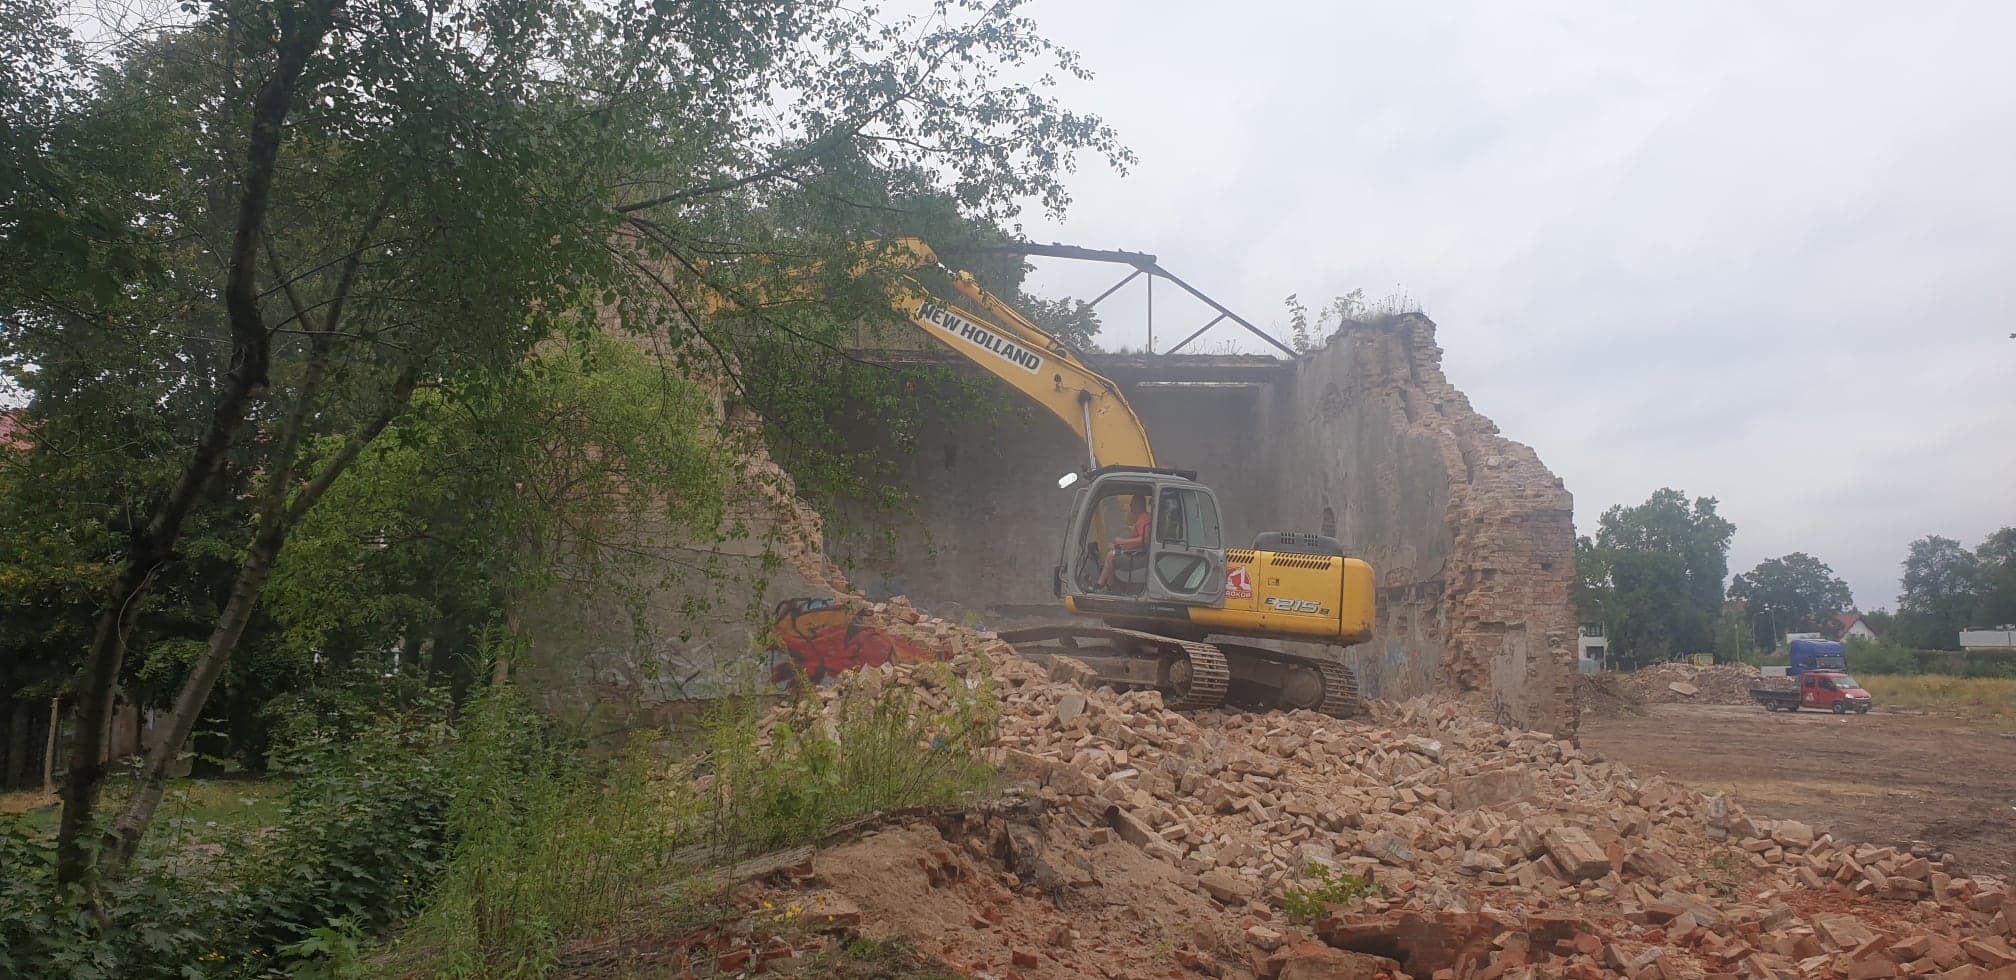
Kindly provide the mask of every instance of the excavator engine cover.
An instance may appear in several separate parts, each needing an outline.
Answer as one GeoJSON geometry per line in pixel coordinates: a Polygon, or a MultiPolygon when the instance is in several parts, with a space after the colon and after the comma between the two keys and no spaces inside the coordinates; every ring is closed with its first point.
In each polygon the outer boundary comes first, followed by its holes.
{"type": "Polygon", "coordinates": [[[1306,532],[1282,531],[1266,531],[1256,535],[1253,550],[1259,552],[1343,557],[1345,552],[1340,542],[1334,537],[1306,532]]]}

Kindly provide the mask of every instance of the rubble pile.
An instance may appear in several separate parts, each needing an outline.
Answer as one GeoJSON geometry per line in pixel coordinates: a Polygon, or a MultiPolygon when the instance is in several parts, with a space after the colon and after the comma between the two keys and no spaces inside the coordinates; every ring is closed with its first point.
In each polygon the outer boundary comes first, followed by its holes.
{"type": "Polygon", "coordinates": [[[1746,664],[1723,664],[1707,667],[1675,662],[1655,665],[1617,676],[1618,689],[1625,698],[1641,704],[1690,702],[1717,704],[1749,704],[1752,700],[1748,692],[1752,687],[1764,687],[1782,679],[1764,679],[1759,668],[1746,664]]]}
{"type": "MultiPolygon", "coordinates": [[[[1362,975],[1296,965],[1345,951],[1368,976],[1882,977],[1886,976],[2016,977],[2016,901],[1999,881],[1962,877],[1947,855],[1870,846],[1835,839],[1800,823],[1753,818],[1731,802],[1627,771],[1548,735],[1500,727],[1447,702],[1373,703],[1370,724],[1306,713],[1171,712],[1156,693],[1087,689],[1091,671],[1063,658],[1048,668],[1017,658],[979,659],[970,648],[1000,650],[999,642],[977,633],[954,667],[990,676],[1002,710],[996,761],[1020,792],[1046,805],[1047,820],[1094,843],[1123,842],[1174,870],[1236,922],[1252,948],[1248,964],[1210,960],[1221,975],[1297,976],[1362,975]],[[1335,907],[1305,930],[1282,919],[1282,897],[1311,885],[1310,865],[1356,874],[1378,885],[1376,897],[1335,907]]],[[[916,667],[880,667],[878,684],[925,676],[916,667]]],[[[1741,669],[1695,673],[1744,680],[1741,669]]]]}
{"type": "Polygon", "coordinates": [[[1619,679],[1628,675],[1610,672],[1576,674],[1575,691],[1581,713],[1586,717],[1614,718],[1643,714],[1643,704],[1627,693],[1619,679]]]}

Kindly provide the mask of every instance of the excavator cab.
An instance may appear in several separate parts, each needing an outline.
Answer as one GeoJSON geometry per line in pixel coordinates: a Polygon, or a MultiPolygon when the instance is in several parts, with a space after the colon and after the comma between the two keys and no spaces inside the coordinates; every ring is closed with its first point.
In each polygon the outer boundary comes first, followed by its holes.
{"type": "Polygon", "coordinates": [[[1054,573],[1053,590],[1059,597],[1071,597],[1081,605],[1140,604],[1217,607],[1223,605],[1226,576],[1226,558],[1217,501],[1209,488],[1197,482],[1193,471],[1148,467],[1110,467],[1093,471],[1077,490],[1061,560],[1054,573]],[[1101,589],[1099,582],[1114,537],[1127,537],[1129,501],[1133,498],[1145,499],[1150,520],[1149,538],[1141,552],[1116,556],[1113,586],[1101,589]]]}

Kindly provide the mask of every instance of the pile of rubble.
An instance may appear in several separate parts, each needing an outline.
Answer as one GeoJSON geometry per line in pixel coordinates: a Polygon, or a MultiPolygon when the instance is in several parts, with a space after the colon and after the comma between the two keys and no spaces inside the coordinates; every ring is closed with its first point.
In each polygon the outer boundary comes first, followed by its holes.
{"type": "Polygon", "coordinates": [[[1770,685],[1758,668],[1745,664],[1724,664],[1702,667],[1687,663],[1665,663],[1618,675],[1617,688],[1625,698],[1641,704],[1689,702],[1719,704],[1751,704],[1750,688],[1770,685]]]}
{"type": "MultiPolygon", "coordinates": [[[[2001,882],[1960,877],[1947,856],[1842,842],[1799,823],[1753,818],[1732,802],[1629,772],[1546,734],[1509,729],[1472,717],[1450,702],[1373,703],[1370,724],[1308,713],[1174,713],[1153,693],[1086,688],[1090,672],[1065,659],[1047,668],[1014,657],[983,660],[967,652],[954,664],[990,677],[1002,709],[996,760],[1023,794],[1043,804],[1054,831],[1095,843],[1122,842],[1175,872],[1243,934],[1251,960],[1194,950],[1190,970],[1217,975],[1301,976],[1840,977],[1929,976],[2016,978],[2016,901],[2001,882]],[[1312,864],[1375,882],[1379,893],[1300,927],[1282,920],[1283,897],[1310,887],[1312,864]],[[1320,960],[1330,972],[1294,972],[1320,960]]],[[[1015,964],[1004,952],[1000,968],[1023,976],[1076,974],[1015,964]]],[[[889,666],[876,682],[902,681],[917,668],[889,666]]],[[[974,643],[999,649],[984,633],[974,643]]]]}
{"type": "Polygon", "coordinates": [[[1575,680],[1575,694],[1582,717],[1616,718],[1643,714],[1643,704],[1627,693],[1620,679],[1629,675],[1610,672],[1577,673],[1575,680]]]}

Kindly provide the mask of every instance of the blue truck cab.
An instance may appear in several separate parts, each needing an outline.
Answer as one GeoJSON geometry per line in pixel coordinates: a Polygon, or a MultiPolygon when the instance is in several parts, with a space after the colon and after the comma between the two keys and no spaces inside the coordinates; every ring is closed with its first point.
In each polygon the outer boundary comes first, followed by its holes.
{"type": "Polygon", "coordinates": [[[1815,671],[1841,671],[1846,669],[1843,645],[1838,642],[1808,639],[1797,639],[1790,642],[1788,676],[1796,676],[1815,671]]]}

